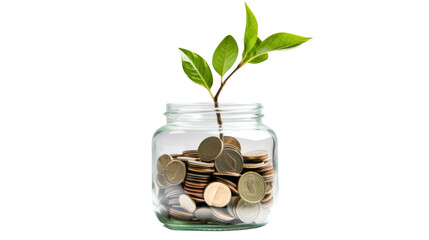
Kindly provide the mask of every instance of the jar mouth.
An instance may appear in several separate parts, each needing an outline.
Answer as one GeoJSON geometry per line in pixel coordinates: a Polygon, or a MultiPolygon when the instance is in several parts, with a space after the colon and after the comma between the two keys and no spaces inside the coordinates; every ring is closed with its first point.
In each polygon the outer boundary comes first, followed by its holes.
{"type": "Polygon", "coordinates": [[[198,102],[194,103],[166,103],[166,111],[164,115],[172,114],[176,113],[203,112],[217,112],[215,113],[222,112],[241,112],[245,111],[250,112],[260,111],[263,107],[261,103],[243,103],[237,102],[239,103],[229,102],[222,102],[218,103],[218,107],[215,107],[214,102],[198,102]]]}
{"type": "Polygon", "coordinates": [[[248,103],[220,102],[216,108],[213,102],[197,102],[195,103],[167,103],[165,115],[168,123],[186,122],[196,124],[208,124],[212,123],[217,125],[217,115],[221,115],[223,123],[254,122],[259,122],[263,116],[261,111],[263,107],[261,103],[248,103]]]}

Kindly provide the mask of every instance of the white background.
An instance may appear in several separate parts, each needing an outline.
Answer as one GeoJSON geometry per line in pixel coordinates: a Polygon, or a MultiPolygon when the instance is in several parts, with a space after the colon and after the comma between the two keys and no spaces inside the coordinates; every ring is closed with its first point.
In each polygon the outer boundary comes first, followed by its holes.
{"type": "MultiPolygon", "coordinates": [[[[166,102],[190,102],[211,101],[207,91],[189,80],[182,71],[178,46],[197,52],[211,64],[212,53],[224,36],[231,34],[235,37],[241,50],[245,23],[244,1],[112,1],[0,1],[0,239],[165,239],[240,239],[259,239],[276,236],[285,239],[429,239],[429,233],[429,75],[428,71],[429,55],[429,15],[423,1],[412,0],[310,1],[247,1],[259,22],[259,36],[263,39],[273,33],[283,31],[314,38],[294,50],[272,53],[266,62],[256,65],[246,65],[228,82],[219,101],[232,102],[261,102],[264,106],[264,122],[275,130],[279,139],[280,191],[279,218],[263,228],[236,232],[178,232],[165,229],[156,219],[151,207],[151,139],[153,132],[165,122],[163,114],[166,102]]],[[[216,75],[214,89],[219,85],[216,75]]]]}

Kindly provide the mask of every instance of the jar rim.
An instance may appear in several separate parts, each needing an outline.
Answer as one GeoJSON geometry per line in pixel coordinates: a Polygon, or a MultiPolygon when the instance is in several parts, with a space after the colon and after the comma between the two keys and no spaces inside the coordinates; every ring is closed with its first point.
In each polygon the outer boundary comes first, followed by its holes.
{"type": "Polygon", "coordinates": [[[193,103],[167,103],[165,115],[167,119],[167,123],[188,123],[205,125],[210,124],[217,126],[220,118],[224,125],[229,123],[260,122],[261,118],[264,116],[261,111],[263,107],[261,103],[246,103],[220,102],[217,107],[213,102],[197,102],[193,103]]]}

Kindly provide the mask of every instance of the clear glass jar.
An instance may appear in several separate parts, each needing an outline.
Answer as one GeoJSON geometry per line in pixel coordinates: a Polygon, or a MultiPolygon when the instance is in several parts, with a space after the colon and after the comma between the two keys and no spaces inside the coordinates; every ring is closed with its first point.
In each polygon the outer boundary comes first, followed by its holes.
{"type": "Polygon", "coordinates": [[[260,121],[263,117],[261,104],[242,104],[220,103],[216,109],[213,103],[196,103],[194,104],[167,104],[167,124],[158,129],[153,136],[152,146],[153,150],[152,167],[153,205],[157,217],[167,228],[181,230],[230,230],[256,228],[266,224],[273,210],[274,202],[277,198],[278,181],[277,170],[277,141],[275,133],[260,121]]]}

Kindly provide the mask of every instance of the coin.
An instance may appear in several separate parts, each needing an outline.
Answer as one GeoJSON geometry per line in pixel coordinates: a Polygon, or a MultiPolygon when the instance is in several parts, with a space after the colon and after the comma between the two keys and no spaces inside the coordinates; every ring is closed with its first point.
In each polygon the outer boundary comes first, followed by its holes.
{"type": "Polygon", "coordinates": [[[229,214],[225,208],[212,207],[210,208],[214,218],[214,220],[224,223],[226,223],[234,220],[235,218],[229,214]]]}
{"type": "Polygon", "coordinates": [[[264,179],[260,174],[253,172],[247,172],[240,177],[238,184],[238,191],[241,198],[250,203],[258,203],[264,198],[266,190],[266,184],[264,179]]]}
{"type": "Polygon", "coordinates": [[[240,173],[243,169],[243,163],[244,165],[243,159],[240,153],[234,150],[225,148],[220,155],[215,161],[215,167],[218,172],[231,172],[240,173]]]}
{"type": "Polygon", "coordinates": [[[256,224],[260,224],[265,223],[267,222],[267,218],[270,213],[270,210],[265,208],[261,205],[260,208],[258,215],[254,221],[256,224]]]}
{"type": "Polygon", "coordinates": [[[205,221],[210,220],[211,216],[212,218],[212,213],[210,209],[211,208],[205,207],[200,207],[196,209],[194,213],[195,217],[202,221],[205,221]]]}
{"type": "Polygon", "coordinates": [[[227,205],[227,209],[230,214],[231,215],[236,217],[235,214],[234,210],[235,206],[235,205],[238,201],[240,198],[237,196],[232,196],[231,200],[230,201],[227,205]]]}
{"type": "Polygon", "coordinates": [[[224,144],[230,144],[234,146],[240,151],[241,151],[241,146],[239,142],[236,138],[229,136],[224,136],[223,139],[224,144]]]}
{"type": "Polygon", "coordinates": [[[214,164],[212,163],[204,162],[193,159],[189,159],[188,161],[188,165],[190,166],[199,167],[206,167],[210,168],[214,167],[214,164]]]}
{"type": "Polygon", "coordinates": [[[158,173],[156,179],[156,181],[157,185],[161,188],[159,189],[164,189],[168,187],[170,185],[167,181],[164,174],[162,174],[158,173]]]}
{"type": "Polygon", "coordinates": [[[195,211],[196,207],[195,203],[188,195],[184,194],[183,194],[179,196],[179,201],[180,205],[182,208],[190,213],[193,213],[195,211]]]}
{"type": "Polygon", "coordinates": [[[259,162],[261,163],[247,163],[243,164],[243,168],[250,169],[256,169],[264,166],[266,164],[263,162],[259,162]]]}
{"type": "Polygon", "coordinates": [[[222,207],[226,206],[229,202],[231,198],[231,192],[229,188],[224,184],[219,182],[212,182],[205,188],[204,195],[204,199],[207,204],[207,205],[217,207],[222,207]]]}
{"type": "Polygon", "coordinates": [[[268,151],[264,150],[252,150],[254,151],[249,151],[243,154],[243,157],[246,159],[256,159],[266,157],[268,155],[268,151]]]}
{"type": "Polygon", "coordinates": [[[169,212],[171,216],[177,219],[184,220],[191,220],[193,218],[193,214],[187,212],[181,209],[174,208],[170,208],[169,212]]]}
{"type": "Polygon", "coordinates": [[[221,176],[236,177],[240,177],[241,175],[240,173],[224,172],[214,172],[213,175],[217,176],[221,176]]]}
{"type": "Polygon", "coordinates": [[[246,223],[250,223],[254,222],[257,217],[259,213],[260,209],[259,203],[251,203],[247,202],[242,199],[240,199],[237,204],[236,211],[235,209],[238,218],[243,222],[246,223]]]}
{"type": "Polygon", "coordinates": [[[167,154],[164,154],[159,157],[157,161],[157,169],[159,173],[164,174],[165,172],[165,168],[167,164],[173,160],[171,156],[167,154]]]}
{"type": "Polygon", "coordinates": [[[186,167],[184,163],[178,160],[173,160],[166,165],[165,170],[166,174],[165,174],[167,182],[174,185],[179,184],[183,181],[186,175],[186,167]]]}
{"type": "Polygon", "coordinates": [[[198,148],[198,155],[202,161],[212,161],[216,159],[222,152],[223,148],[223,144],[222,140],[217,137],[212,136],[205,139],[201,142],[198,148]]]}
{"type": "Polygon", "coordinates": [[[274,187],[272,182],[268,182],[270,183],[266,183],[267,189],[266,190],[266,194],[271,193],[272,193],[273,187],[274,187]]]}

